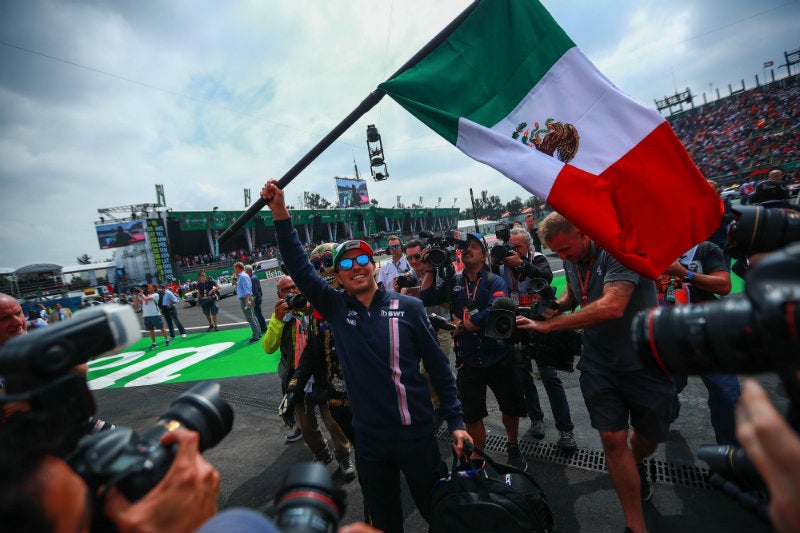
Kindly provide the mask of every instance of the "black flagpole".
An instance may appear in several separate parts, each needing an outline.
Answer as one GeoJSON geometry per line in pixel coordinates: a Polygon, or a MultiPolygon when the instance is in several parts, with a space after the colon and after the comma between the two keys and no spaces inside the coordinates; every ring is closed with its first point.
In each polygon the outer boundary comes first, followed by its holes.
{"type": "MultiPolygon", "coordinates": [[[[321,140],[298,162],[278,180],[278,186],[283,190],[303,170],[363,115],[376,105],[386,93],[376,88],[358,106],[321,140]]],[[[479,0],[476,0],[471,4],[389,78],[393,78],[417,64],[422,59],[438,46],[470,15],[477,5],[479,0]]],[[[252,205],[219,236],[218,243],[222,244],[227,240],[260,211],[268,203],[259,197],[252,205]]]]}

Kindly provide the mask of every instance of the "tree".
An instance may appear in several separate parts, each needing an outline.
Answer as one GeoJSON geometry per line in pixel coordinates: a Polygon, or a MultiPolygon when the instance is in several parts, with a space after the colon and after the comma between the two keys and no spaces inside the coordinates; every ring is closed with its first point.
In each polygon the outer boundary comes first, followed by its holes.
{"type": "Polygon", "coordinates": [[[91,257],[87,254],[85,253],[80,256],[76,258],[78,264],[83,265],[91,264],[92,262],[91,257]]]}
{"type": "Polygon", "coordinates": [[[509,212],[511,216],[515,216],[519,214],[522,209],[524,205],[519,195],[512,200],[506,203],[505,207],[505,211],[509,212]]]}
{"type": "Polygon", "coordinates": [[[331,207],[331,202],[325,198],[320,195],[319,193],[309,192],[306,198],[306,209],[323,209],[331,207]]]}

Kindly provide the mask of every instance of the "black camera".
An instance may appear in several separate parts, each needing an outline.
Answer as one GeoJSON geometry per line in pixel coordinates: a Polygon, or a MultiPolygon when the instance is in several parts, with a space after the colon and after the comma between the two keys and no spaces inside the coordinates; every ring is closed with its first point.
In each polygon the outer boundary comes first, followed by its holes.
{"type": "Polygon", "coordinates": [[[398,288],[409,288],[418,285],[418,282],[416,278],[410,274],[406,274],[404,275],[399,275],[395,278],[398,288]]]}
{"type": "Polygon", "coordinates": [[[791,243],[800,240],[800,212],[754,206],[740,206],[732,208],[734,218],[729,227],[728,236],[728,244],[724,250],[733,257],[740,258],[758,253],[772,251],[791,243]]]}
{"type": "Polygon", "coordinates": [[[289,293],[284,297],[284,301],[291,309],[296,311],[305,309],[308,304],[308,299],[304,295],[296,293],[289,293]]]}
{"type": "Polygon", "coordinates": [[[645,364],[658,367],[667,373],[681,375],[699,375],[713,373],[754,373],[766,371],[785,371],[800,366],[797,355],[800,351],[800,264],[800,243],[795,243],[761,260],[749,273],[744,294],[727,297],[721,300],[694,305],[662,306],[638,313],[633,320],[632,331],[634,345],[645,364]]]}
{"type": "Polygon", "coordinates": [[[555,299],[555,290],[545,279],[535,278],[530,281],[532,289],[536,296],[530,307],[517,307],[512,299],[503,297],[495,299],[483,330],[483,337],[499,340],[511,340],[520,344],[520,350],[523,355],[531,359],[535,359],[539,365],[565,371],[574,371],[573,361],[575,357],[580,356],[582,349],[582,334],[576,331],[565,331],[543,334],[516,330],[516,316],[523,316],[535,320],[544,320],[543,312],[548,309],[558,310],[558,304],[555,299]]]}
{"type": "Polygon", "coordinates": [[[343,490],[334,486],[329,472],[323,464],[313,462],[295,465],[289,469],[276,495],[276,511],[275,524],[282,533],[334,533],[345,510],[345,494],[343,490]]]}
{"type": "Polygon", "coordinates": [[[419,234],[420,239],[425,239],[425,243],[428,248],[428,252],[427,257],[424,262],[436,268],[444,267],[452,263],[455,259],[455,249],[454,242],[460,239],[452,237],[459,232],[450,232],[444,237],[437,236],[429,231],[421,231],[419,234]]]}
{"type": "Polygon", "coordinates": [[[80,475],[94,492],[105,484],[112,483],[131,501],[136,501],[149,492],[164,476],[172,463],[176,451],[176,447],[164,447],[160,442],[161,436],[182,426],[198,432],[200,436],[199,448],[201,452],[216,445],[230,432],[233,422],[233,410],[221,397],[219,383],[205,382],[196,385],[173,401],[170,407],[158,420],[157,424],[139,436],[131,428],[123,427],[86,437],[79,442],[77,448],[67,457],[67,461],[76,473],[80,475]]]}
{"type": "Polygon", "coordinates": [[[490,249],[490,257],[494,263],[500,263],[505,258],[512,254],[514,250],[513,246],[509,244],[510,236],[510,226],[506,224],[497,224],[495,227],[495,235],[499,242],[490,249]]]}

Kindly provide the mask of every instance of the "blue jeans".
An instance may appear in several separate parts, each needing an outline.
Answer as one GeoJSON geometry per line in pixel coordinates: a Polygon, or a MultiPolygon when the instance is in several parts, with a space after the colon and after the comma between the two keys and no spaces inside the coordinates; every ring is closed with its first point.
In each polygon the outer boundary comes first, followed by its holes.
{"type": "MultiPolygon", "coordinates": [[[[721,445],[728,444],[736,445],[734,409],[740,395],[740,386],[737,376],[732,374],[715,374],[700,376],[708,391],[708,403],[712,426],[714,430],[716,442],[721,445]]],[[[675,384],[676,393],[673,399],[671,417],[671,422],[677,419],[680,409],[680,402],[677,395],[687,386],[688,378],[685,376],[674,376],[673,380],[675,384]]]]}
{"type": "MultiPolygon", "coordinates": [[[[552,409],[556,427],[560,432],[574,430],[569,407],[562,383],[555,369],[548,367],[539,368],[543,384],[552,409]]],[[[536,386],[532,374],[532,361],[526,357],[520,356],[519,376],[523,387],[527,412],[531,422],[543,420],[544,416],[541,406],[536,386]]]]}

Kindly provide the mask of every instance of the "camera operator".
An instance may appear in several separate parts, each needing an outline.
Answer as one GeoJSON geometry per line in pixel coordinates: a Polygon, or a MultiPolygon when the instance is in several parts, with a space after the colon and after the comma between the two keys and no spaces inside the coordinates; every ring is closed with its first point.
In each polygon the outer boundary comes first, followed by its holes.
{"type": "Polygon", "coordinates": [[[488,414],[486,404],[486,387],[490,388],[498,400],[507,437],[508,463],[523,470],[527,470],[527,463],[519,450],[518,441],[519,418],[526,415],[524,399],[521,384],[515,377],[517,372],[511,343],[486,338],[481,334],[495,298],[505,297],[508,291],[505,280],[486,269],[488,247],[480,234],[467,234],[466,245],[462,253],[464,270],[455,276],[451,284],[444,280],[434,286],[433,268],[426,269],[420,290],[420,296],[425,306],[449,302],[451,315],[457,326],[454,335],[458,392],[464,407],[464,418],[468,432],[474,439],[477,449],[485,449],[486,431],[483,420],[488,414]]]}
{"type": "Polygon", "coordinates": [[[388,292],[394,291],[394,278],[407,273],[412,269],[407,259],[403,254],[403,244],[398,236],[392,235],[387,238],[387,252],[391,255],[391,259],[382,266],[375,276],[379,286],[388,292]]]}
{"type": "Polygon", "coordinates": [[[766,484],[770,496],[769,511],[769,518],[775,530],[781,533],[800,532],[800,437],[777,411],[761,386],[754,379],[744,379],[742,386],[742,394],[736,409],[736,436],[766,484]]]}
{"type": "MultiPolygon", "coordinates": [[[[688,289],[688,302],[695,303],[717,300],[717,295],[728,295],[731,289],[731,277],[721,249],[715,244],[709,241],[704,241],[690,249],[668,267],[659,280],[657,287],[663,297],[659,297],[660,303],[663,299],[665,305],[676,304],[676,299],[670,297],[669,291],[676,291],[676,285],[685,285],[688,289]]],[[[734,414],[734,409],[740,395],[740,386],[736,374],[708,374],[700,376],[708,392],[708,405],[717,444],[736,444],[734,414]]],[[[678,395],[686,386],[688,382],[687,376],[672,376],[676,389],[672,404],[670,424],[677,419],[681,406],[678,395]]]]}
{"type": "MultiPolygon", "coordinates": [[[[549,263],[544,255],[531,249],[534,242],[530,233],[522,228],[512,228],[508,240],[512,248],[499,264],[500,275],[505,279],[510,291],[510,297],[517,306],[530,307],[537,296],[530,286],[530,280],[535,278],[544,279],[548,284],[552,282],[553,276],[549,263]]],[[[573,450],[577,447],[573,432],[574,427],[563,384],[554,368],[545,366],[538,369],[552,409],[556,425],[560,435],[557,446],[566,450],[573,450]]],[[[517,353],[520,380],[524,391],[527,410],[531,423],[529,431],[535,438],[540,439],[545,437],[544,416],[532,374],[532,365],[531,358],[517,353]]],[[[526,349],[523,344],[517,346],[517,351],[526,349]]]]}
{"type": "MultiPolygon", "coordinates": [[[[290,276],[282,276],[277,283],[277,293],[278,299],[275,305],[275,309],[269,320],[267,330],[262,341],[262,348],[265,353],[271,353],[280,348],[280,359],[278,367],[278,372],[281,382],[281,391],[283,395],[287,395],[289,383],[292,378],[306,343],[309,319],[304,310],[293,310],[285,300],[288,295],[301,295],[299,290],[290,276]]],[[[286,437],[287,442],[295,442],[302,438],[301,428],[296,424],[296,417],[291,409],[284,417],[284,421],[291,428],[286,437]]],[[[302,409],[299,404],[295,409],[302,409]]]]}
{"type": "Polygon", "coordinates": [[[559,310],[546,312],[549,318],[543,321],[534,321],[521,316],[517,317],[517,327],[542,333],[583,328],[582,356],[579,363],[581,388],[592,426],[599,431],[610,476],[620,500],[628,528],[637,533],[645,531],[642,502],[652,499],[652,490],[647,481],[643,461],[666,438],[669,428],[668,416],[674,391],[673,382],[662,372],[644,367],[637,354],[630,331],[636,312],[657,306],[656,290],[653,282],[624,267],[559,213],[552,213],[543,221],[542,234],[545,244],[563,260],[568,283],[566,292],[558,298],[559,310]],[[581,309],[565,314],[579,305],[581,309]],[[634,430],[628,434],[629,421],[634,430]]]}

